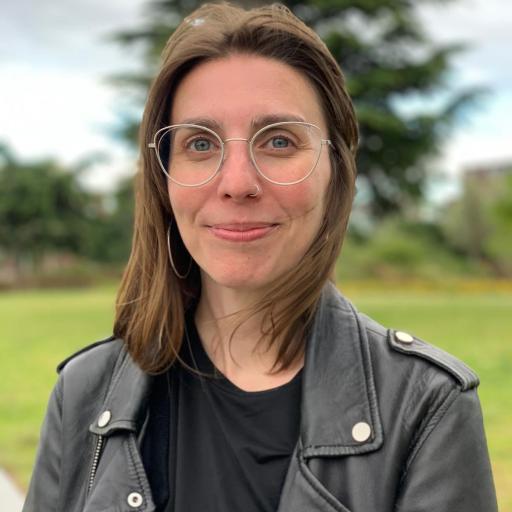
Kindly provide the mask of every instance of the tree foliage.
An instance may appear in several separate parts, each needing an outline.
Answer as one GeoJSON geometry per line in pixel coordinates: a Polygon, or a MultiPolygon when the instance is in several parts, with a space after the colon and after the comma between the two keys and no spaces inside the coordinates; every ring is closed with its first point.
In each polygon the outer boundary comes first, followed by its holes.
{"type": "Polygon", "coordinates": [[[0,147],[0,248],[15,259],[18,264],[29,259],[35,268],[45,253],[52,250],[79,253],[87,215],[87,211],[90,206],[90,197],[79,187],[75,176],[50,159],[27,163],[23,163],[16,159],[6,147],[0,147]]]}
{"type": "Polygon", "coordinates": [[[495,275],[502,277],[508,277],[512,276],[512,206],[512,169],[500,175],[484,174],[480,176],[470,176],[466,178],[461,196],[446,208],[443,214],[441,224],[448,242],[465,257],[478,261],[484,265],[495,275]]]}
{"type": "Polygon", "coordinates": [[[83,256],[96,262],[111,263],[124,263],[129,256],[133,229],[134,204],[133,197],[133,178],[124,178],[117,186],[112,196],[109,197],[110,203],[109,207],[98,209],[94,218],[90,221],[86,245],[82,252],[83,256]]]}
{"type": "Polygon", "coordinates": [[[37,272],[44,257],[49,254],[70,254],[77,257],[102,262],[118,262],[125,261],[129,251],[131,237],[133,208],[131,180],[120,184],[109,207],[104,197],[86,190],[80,184],[80,170],[84,170],[82,164],[68,170],[52,160],[22,161],[16,158],[6,146],[0,146],[0,254],[14,260],[18,275],[37,272]]]}
{"type": "MultiPolygon", "coordinates": [[[[320,34],[341,66],[346,76],[349,90],[355,104],[360,126],[361,136],[358,164],[360,180],[370,192],[372,213],[378,217],[397,211],[423,197],[428,171],[428,163],[438,152],[449,130],[460,112],[476,96],[477,91],[458,91],[448,94],[446,81],[450,70],[450,58],[462,48],[457,45],[435,46],[429,39],[419,21],[416,2],[412,0],[289,0],[284,3],[320,34]],[[421,98],[424,103],[441,92],[446,99],[440,108],[404,113],[404,100],[421,98]]],[[[143,50],[144,70],[139,73],[126,74],[115,77],[115,82],[134,92],[136,100],[141,105],[148,86],[158,67],[160,53],[165,43],[182,18],[202,3],[196,0],[148,0],[144,10],[146,17],[138,29],[115,33],[115,40],[124,45],[134,45],[143,50]]],[[[124,137],[135,141],[137,121],[123,125],[124,137]]],[[[447,3],[442,0],[425,0],[426,3],[447,3]]],[[[239,2],[253,5],[259,2],[239,2]]]]}

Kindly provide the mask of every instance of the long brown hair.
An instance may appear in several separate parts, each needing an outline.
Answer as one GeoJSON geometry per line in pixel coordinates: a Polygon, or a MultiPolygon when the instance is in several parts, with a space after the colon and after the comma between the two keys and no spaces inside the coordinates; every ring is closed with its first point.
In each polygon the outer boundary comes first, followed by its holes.
{"type": "Polygon", "coordinates": [[[191,257],[181,241],[170,204],[165,176],[147,145],[156,131],[167,124],[174,94],[179,83],[192,68],[203,62],[237,53],[251,54],[276,59],[293,67],[307,77],[317,91],[334,148],[330,153],[332,173],[325,200],[325,214],[320,230],[298,266],[290,270],[273,284],[261,301],[253,307],[252,314],[263,311],[269,329],[264,333],[269,344],[280,342],[273,372],[289,368],[303,352],[305,335],[310,326],[322,288],[331,275],[344,238],[355,189],[355,155],[358,139],[357,123],[341,70],[318,35],[293,15],[289,9],[279,4],[247,10],[230,4],[204,4],[183,21],[168,41],[162,56],[161,68],[150,89],[140,130],[140,161],[135,183],[135,223],[131,255],[123,276],[117,298],[114,334],[124,340],[133,359],[147,373],[159,373],[175,362],[184,335],[185,313],[188,307],[199,298],[201,287],[199,270],[194,263],[187,279],[179,279],[169,265],[166,234],[169,225],[173,226],[171,240],[172,254],[178,267],[185,270],[191,257]]]}

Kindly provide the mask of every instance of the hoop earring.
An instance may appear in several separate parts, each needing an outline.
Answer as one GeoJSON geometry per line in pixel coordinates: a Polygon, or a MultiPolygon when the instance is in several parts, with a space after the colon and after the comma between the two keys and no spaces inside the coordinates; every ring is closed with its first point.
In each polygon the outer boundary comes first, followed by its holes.
{"type": "Polygon", "coordinates": [[[171,267],[175,274],[179,279],[186,279],[190,273],[192,266],[192,257],[190,257],[190,260],[188,268],[185,274],[180,274],[177,269],[174,263],[172,255],[170,240],[170,232],[172,225],[172,219],[168,226],[167,233],[167,246],[169,259],[171,267]]]}

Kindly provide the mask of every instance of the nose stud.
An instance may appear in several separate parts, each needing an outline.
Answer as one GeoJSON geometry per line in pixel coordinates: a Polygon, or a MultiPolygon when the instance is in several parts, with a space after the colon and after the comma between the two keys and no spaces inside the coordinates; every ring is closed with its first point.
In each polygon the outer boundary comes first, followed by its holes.
{"type": "Polygon", "coordinates": [[[252,198],[259,196],[257,195],[260,195],[261,190],[258,184],[256,184],[255,187],[256,187],[256,191],[250,194],[249,193],[249,197],[253,197],[252,198]]]}

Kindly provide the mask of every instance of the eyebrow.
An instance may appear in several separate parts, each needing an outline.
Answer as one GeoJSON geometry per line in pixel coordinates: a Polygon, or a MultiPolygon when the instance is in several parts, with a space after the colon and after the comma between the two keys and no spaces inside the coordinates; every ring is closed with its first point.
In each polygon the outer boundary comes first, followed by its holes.
{"type": "MultiPolygon", "coordinates": [[[[287,113],[278,113],[276,114],[272,114],[256,117],[251,122],[251,128],[255,131],[270,124],[282,122],[306,122],[303,117],[287,113]]],[[[194,117],[185,119],[179,123],[175,124],[191,124],[203,126],[219,133],[223,131],[222,125],[212,118],[204,117],[194,117]]]]}
{"type": "Polygon", "coordinates": [[[270,124],[281,122],[305,122],[305,118],[291,114],[284,114],[277,113],[258,117],[252,120],[251,125],[252,129],[257,129],[261,128],[270,124]]]}

